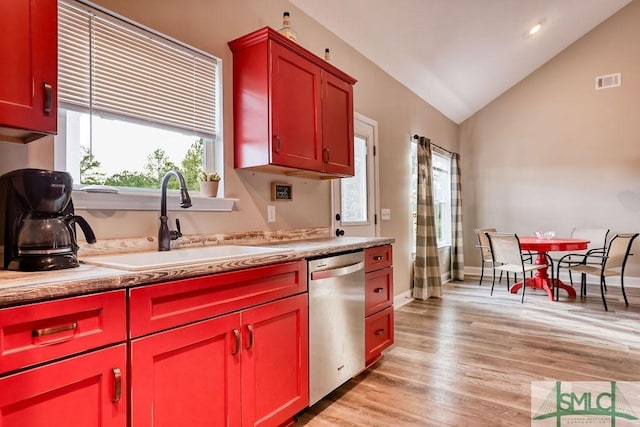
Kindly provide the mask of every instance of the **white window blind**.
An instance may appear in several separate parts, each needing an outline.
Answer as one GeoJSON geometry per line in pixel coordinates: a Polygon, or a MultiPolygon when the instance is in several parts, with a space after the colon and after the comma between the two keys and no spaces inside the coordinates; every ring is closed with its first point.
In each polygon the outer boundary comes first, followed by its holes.
{"type": "Polygon", "coordinates": [[[218,132],[219,101],[216,91],[219,69],[219,59],[167,39],[149,30],[139,27],[80,3],[62,0],[59,4],[59,99],[61,106],[74,109],[83,109],[99,115],[125,117],[175,129],[183,129],[206,138],[215,139],[218,132]]]}

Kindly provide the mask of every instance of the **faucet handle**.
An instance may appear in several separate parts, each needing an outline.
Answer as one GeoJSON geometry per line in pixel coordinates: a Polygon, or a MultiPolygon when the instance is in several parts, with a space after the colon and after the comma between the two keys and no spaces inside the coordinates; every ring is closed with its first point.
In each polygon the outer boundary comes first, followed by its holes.
{"type": "Polygon", "coordinates": [[[176,218],[175,222],[176,222],[177,235],[178,237],[182,237],[181,228],[179,218],[176,218]]]}
{"type": "Polygon", "coordinates": [[[180,224],[180,222],[178,218],[176,218],[176,226],[177,230],[170,230],[169,233],[170,240],[176,240],[182,236],[180,224]]]}

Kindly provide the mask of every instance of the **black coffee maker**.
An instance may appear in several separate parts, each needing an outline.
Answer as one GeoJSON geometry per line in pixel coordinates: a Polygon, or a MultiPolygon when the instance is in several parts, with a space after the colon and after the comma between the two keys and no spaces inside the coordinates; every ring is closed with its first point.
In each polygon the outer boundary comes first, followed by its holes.
{"type": "Polygon", "coordinates": [[[78,247],[76,238],[75,223],[81,227],[88,243],[95,243],[96,239],[91,228],[83,217],[75,215],[71,198],[73,181],[71,175],[65,172],[36,169],[19,169],[0,176],[0,246],[0,252],[4,269],[23,271],[44,271],[78,267],[77,253],[78,247]]]}

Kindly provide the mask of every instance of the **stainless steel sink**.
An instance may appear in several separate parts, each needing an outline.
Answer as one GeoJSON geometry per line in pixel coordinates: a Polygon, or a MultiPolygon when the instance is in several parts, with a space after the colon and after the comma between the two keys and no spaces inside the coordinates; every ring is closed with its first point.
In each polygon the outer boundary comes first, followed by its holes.
{"type": "Polygon", "coordinates": [[[178,249],[167,251],[153,251],[89,257],[84,257],[79,260],[83,263],[120,269],[135,271],[193,264],[209,263],[218,261],[280,254],[290,252],[290,249],[253,246],[242,246],[225,245],[178,249]]]}

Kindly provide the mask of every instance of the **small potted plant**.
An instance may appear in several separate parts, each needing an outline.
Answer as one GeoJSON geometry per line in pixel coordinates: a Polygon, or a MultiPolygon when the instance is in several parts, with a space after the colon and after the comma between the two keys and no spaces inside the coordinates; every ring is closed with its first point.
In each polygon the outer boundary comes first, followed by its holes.
{"type": "Polygon", "coordinates": [[[211,173],[208,173],[202,170],[198,176],[200,188],[200,193],[205,196],[210,197],[216,197],[217,195],[219,182],[221,178],[219,174],[215,172],[211,173]]]}

